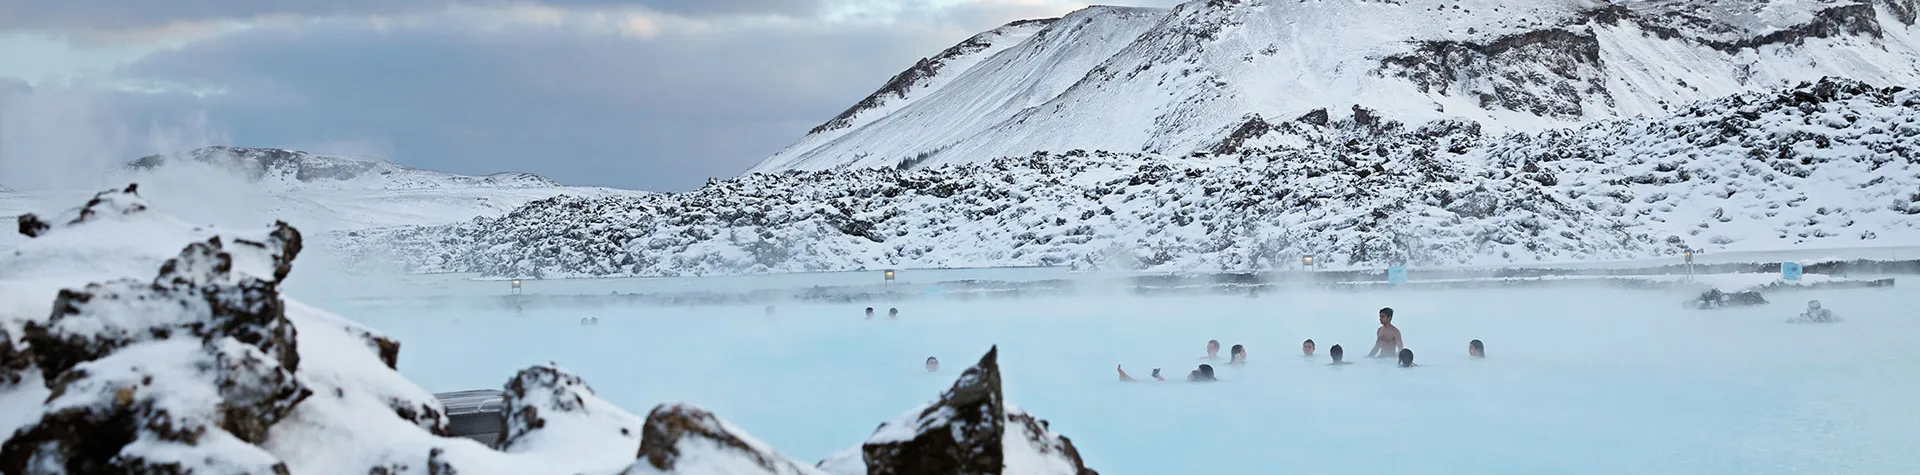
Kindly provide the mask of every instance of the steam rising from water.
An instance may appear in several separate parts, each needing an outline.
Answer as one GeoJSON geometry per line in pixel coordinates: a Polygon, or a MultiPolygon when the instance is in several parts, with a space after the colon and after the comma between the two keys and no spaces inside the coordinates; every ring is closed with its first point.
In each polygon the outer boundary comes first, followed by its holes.
{"type": "Polygon", "coordinates": [[[1073,438],[1091,466],[1107,474],[1230,473],[1695,473],[1899,473],[1920,463],[1909,447],[1920,446],[1920,410],[1907,401],[1920,384],[1913,376],[1919,294],[1894,289],[1778,293],[1766,307],[1708,312],[1680,310],[1685,295],[1623,290],[1559,289],[1499,291],[1304,293],[1249,297],[1098,298],[901,302],[902,321],[862,321],[860,305],[783,305],[771,320],[756,307],[681,309],[639,308],[528,313],[337,308],[403,340],[402,372],[433,391],[497,387],[518,367],[553,361],[581,373],[601,395],[635,412],[663,402],[686,401],[707,406],[797,459],[812,460],[863,441],[874,425],[933,397],[988,346],[999,343],[1009,399],[1073,438]],[[1198,363],[1207,339],[1248,346],[1252,363],[1243,368],[1219,365],[1220,384],[1116,382],[1115,363],[1142,378],[1155,366],[1176,380],[1198,363]],[[1365,358],[1381,306],[1392,306],[1421,367],[1407,370],[1365,358]],[[1835,325],[1785,324],[1810,299],[1819,299],[1847,320],[1835,325]],[[1341,343],[1354,365],[1331,369],[1324,352],[1341,343]],[[1469,339],[1485,340],[1490,358],[1476,362],[1464,356],[1469,339]],[[1300,357],[1300,342],[1311,337],[1320,347],[1316,359],[1300,357]],[[920,367],[929,355],[944,361],[942,373],[928,375],[920,367]],[[577,324],[587,315],[601,318],[597,327],[577,324]]]}
{"type": "Polygon", "coordinates": [[[225,134],[214,129],[203,114],[180,117],[155,117],[146,123],[126,118],[145,116],[137,111],[125,109],[137,101],[115,101],[111,90],[90,85],[76,84],[67,86],[17,87],[0,90],[0,183],[21,191],[91,189],[125,183],[111,183],[108,172],[133,159],[147,155],[174,152],[229,142],[225,134]]]}

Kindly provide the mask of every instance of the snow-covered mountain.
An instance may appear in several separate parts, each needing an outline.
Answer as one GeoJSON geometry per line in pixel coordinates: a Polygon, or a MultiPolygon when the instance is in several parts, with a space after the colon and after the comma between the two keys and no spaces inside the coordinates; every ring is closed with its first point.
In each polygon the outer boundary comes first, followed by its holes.
{"type": "Polygon", "coordinates": [[[1343,119],[1265,123],[1242,130],[1217,154],[1167,155],[1072,151],[903,170],[889,168],[746,175],[686,193],[596,198],[566,197],[537,201],[504,216],[445,226],[392,229],[360,234],[342,243],[360,260],[401,263],[409,270],[471,272],[502,276],[662,276],[893,268],[1052,265],[1209,271],[1283,268],[1309,255],[1330,267],[1554,262],[1667,256],[1689,247],[1715,251],[1920,244],[1920,92],[1843,80],[1825,80],[1774,91],[1749,93],[1677,107],[1671,115],[1602,121],[1532,134],[1490,135],[1471,122],[1446,122],[1410,127],[1359,108],[1343,119]]]}
{"type": "Polygon", "coordinates": [[[1242,129],[1276,121],[1344,119],[1355,105],[1409,125],[1438,120],[1477,122],[1490,131],[1534,132],[1599,119],[1664,114],[1676,105],[1833,76],[1886,85],[1911,85],[1920,80],[1919,0],[1198,0],[1171,9],[1092,7],[1055,20],[1023,21],[978,35],[897,75],[878,91],[754,168],[753,172],[980,163],[1001,157],[1081,149],[1175,155],[1218,148],[1242,129]]]}

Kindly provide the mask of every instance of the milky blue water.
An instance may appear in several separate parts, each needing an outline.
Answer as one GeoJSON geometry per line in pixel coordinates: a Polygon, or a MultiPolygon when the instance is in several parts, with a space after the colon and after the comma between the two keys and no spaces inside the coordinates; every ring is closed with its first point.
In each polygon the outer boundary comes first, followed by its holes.
{"type": "Polygon", "coordinates": [[[771,319],[759,307],[643,308],[515,313],[505,309],[329,306],[401,339],[400,371],[433,392],[498,387],[520,367],[552,361],[581,374],[600,395],[641,415],[660,402],[686,401],[710,409],[794,458],[810,462],[864,440],[878,424],[937,396],[967,364],[998,344],[1007,398],[1073,439],[1089,465],[1106,475],[1223,474],[1920,474],[1920,347],[1920,292],[1897,289],[1778,293],[1769,307],[1708,312],[1680,310],[1681,295],[1642,291],[1578,289],[1284,294],[1259,297],[1086,297],[1070,299],[903,302],[901,321],[863,321],[859,305],[782,305],[771,319]],[[1143,379],[1156,365],[1175,380],[1197,365],[1206,339],[1249,346],[1250,365],[1219,368],[1219,384],[1117,382],[1116,363],[1143,379]],[[1420,367],[1404,369],[1366,358],[1380,306],[1391,306],[1420,367]],[[1832,325],[1782,324],[1813,297],[1847,320],[1832,325]],[[1355,365],[1327,367],[1326,349],[1337,342],[1355,365]],[[1490,357],[1477,361],[1465,357],[1468,340],[1484,339],[1490,357]],[[1302,358],[1299,346],[1308,337],[1319,343],[1318,357],[1302,358]],[[944,370],[928,375],[921,366],[928,355],[940,358],[944,370]],[[595,327],[577,323],[588,315],[601,320],[595,327]]]}

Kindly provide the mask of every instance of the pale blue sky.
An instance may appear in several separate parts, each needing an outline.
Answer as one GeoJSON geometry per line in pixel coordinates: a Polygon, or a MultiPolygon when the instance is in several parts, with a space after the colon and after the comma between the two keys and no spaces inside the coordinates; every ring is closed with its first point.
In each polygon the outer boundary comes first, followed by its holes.
{"type": "MultiPolygon", "coordinates": [[[[1062,15],[1083,5],[1067,0],[417,0],[0,0],[0,182],[15,188],[57,185],[62,177],[152,153],[211,144],[278,147],[385,157],[412,166],[472,174],[511,171],[539,172],[567,183],[676,191],[742,171],[863,97],[916,60],[1008,20],[1062,15]]],[[[1175,0],[1127,0],[1121,4],[1167,6],[1175,0]]]]}

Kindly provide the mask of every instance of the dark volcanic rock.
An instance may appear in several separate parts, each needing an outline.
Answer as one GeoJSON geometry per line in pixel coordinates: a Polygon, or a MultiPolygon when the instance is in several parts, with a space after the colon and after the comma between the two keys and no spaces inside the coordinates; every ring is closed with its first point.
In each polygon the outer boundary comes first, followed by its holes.
{"type": "Polygon", "coordinates": [[[1698,309],[1714,309],[1730,307],[1751,306],[1764,305],[1769,303],[1758,291],[1747,291],[1728,293],[1715,289],[1710,289],[1695,299],[1687,301],[1690,307],[1698,309]]]}
{"type": "Polygon", "coordinates": [[[869,475],[998,474],[1004,466],[1002,438],[1006,421],[995,346],[975,365],[964,372],[952,387],[937,400],[914,414],[881,425],[872,438],[862,446],[869,475]]]}
{"type": "MultiPolygon", "coordinates": [[[[880,426],[860,450],[867,475],[935,475],[986,474],[1026,475],[1098,475],[1084,464],[1069,438],[1048,432],[1047,422],[1027,414],[1004,402],[995,346],[974,366],[967,369],[950,389],[937,400],[880,426]],[[1027,461],[1019,466],[1006,466],[1009,459],[1027,461]]],[[[837,454],[820,465],[838,467],[850,464],[838,459],[851,454],[837,454]]]]}
{"type": "Polygon", "coordinates": [[[12,335],[4,328],[0,328],[0,388],[18,384],[23,381],[27,372],[33,368],[30,350],[23,344],[16,344],[12,335]]]}
{"type": "Polygon", "coordinates": [[[50,222],[32,213],[24,214],[17,218],[20,233],[29,237],[41,237],[56,227],[56,223],[62,228],[70,227],[86,223],[102,217],[125,216],[144,212],[148,209],[145,201],[137,194],[137,184],[130,184],[123,189],[110,189],[98,193],[82,207],[70,211],[68,215],[50,222]]]}
{"type": "Polygon", "coordinates": [[[556,440],[572,445],[592,444],[626,453],[639,446],[642,420],[599,399],[581,378],[555,366],[547,365],[524,369],[508,383],[502,396],[503,419],[497,448],[506,452],[519,452],[544,450],[556,440]],[[542,436],[550,432],[562,434],[558,436],[542,436]]]}
{"type": "Polygon", "coordinates": [[[758,441],[737,431],[705,410],[681,404],[667,404],[656,407],[648,416],[644,427],[638,463],[626,473],[676,473],[689,475],[711,473],[717,470],[734,469],[721,472],[738,475],[753,473],[788,475],[815,473],[812,469],[774,452],[758,441]],[[739,472],[750,465],[760,469],[752,472],[739,472]],[[688,456],[689,451],[704,452],[696,456],[688,456]]]}
{"type": "MultiPolygon", "coordinates": [[[[286,319],[278,288],[299,248],[299,232],[283,223],[261,240],[238,240],[230,247],[217,237],[190,245],[164,264],[152,282],[124,279],[61,291],[46,323],[29,322],[24,329],[34,365],[42,372],[52,392],[40,421],[19,430],[0,449],[0,473],[287,473],[285,465],[255,445],[265,441],[269,430],[312,393],[294,376],[299,364],[294,326],[286,319]]],[[[100,194],[69,223],[80,223],[109,213],[128,214],[144,210],[132,188],[100,194]]]]}
{"type": "Polygon", "coordinates": [[[52,227],[32,213],[17,216],[18,232],[23,235],[30,237],[37,237],[43,234],[52,227]]]}
{"type": "MultiPolygon", "coordinates": [[[[49,382],[61,379],[62,373],[80,363],[93,360],[136,342],[187,336],[212,344],[228,336],[266,352],[288,370],[297,370],[299,362],[293,325],[286,320],[277,282],[233,274],[234,257],[218,237],[189,245],[179,256],[166,262],[155,280],[149,284],[130,279],[91,284],[82,290],[62,289],[47,323],[29,322],[25,329],[26,340],[34,349],[35,361],[49,382]]],[[[281,223],[281,228],[292,240],[270,239],[283,247],[272,253],[276,268],[283,269],[290,264],[299,233],[281,223]]],[[[247,244],[263,250],[271,250],[264,244],[247,244]]]]}
{"type": "Polygon", "coordinates": [[[1007,430],[1004,440],[1010,448],[1017,443],[1024,443],[1023,448],[1029,448],[1043,457],[1066,463],[1055,464],[1059,468],[1068,469],[1058,473],[1047,473],[1043,475],[1098,475],[1095,471],[1085,466],[1076,448],[1067,437],[1049,433],[1047,422],[1020,411],[1010,409],[1008,413],[1007,430]]]}
{"type": "Polygon", "coordinates": [[[524,437],[545,427],[547,423],[542,414],[582,412],[586,410],[584,399],[576,390],[583,390],[591,395],[591,389],[577,376],[551,365],[528,368],[518,373],[505,387],[504,404],[506,416],[500,436],[499,449],[510,450],[524,437]]]}

